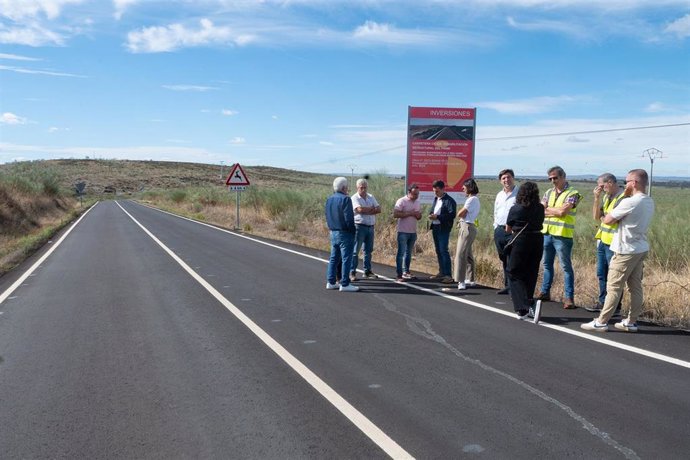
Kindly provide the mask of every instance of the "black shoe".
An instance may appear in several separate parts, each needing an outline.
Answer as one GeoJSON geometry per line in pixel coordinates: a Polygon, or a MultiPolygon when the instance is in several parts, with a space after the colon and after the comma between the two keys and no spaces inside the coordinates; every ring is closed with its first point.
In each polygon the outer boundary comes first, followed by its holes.
{"type": "Polygon", "coordinates": [[[497,294],[501,295],[505,295],[509,294],[510,291],[509,288],[506,287],[498,291],[497,294]]]}

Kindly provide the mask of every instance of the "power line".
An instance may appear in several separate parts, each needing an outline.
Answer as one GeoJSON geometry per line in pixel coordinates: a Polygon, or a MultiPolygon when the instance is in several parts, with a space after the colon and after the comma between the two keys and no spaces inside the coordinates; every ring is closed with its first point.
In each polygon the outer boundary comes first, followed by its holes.
{"type": "MultiPolygon", "coordinates": [[[[565,132],[514,136],[510,136],[489,138],[479,138],[475,140],[476,142],[485,141],[510,140],[549,137],[584,134],[593,134],[613,132],[651,129],[686,126],[690,126],[690,123],[679,123],[677,124],[654,125],[633,127],[615,128],[596,130],[565,132]]],[[[343,156],[323,161],[298,165],[294,167],[314,166],[329,163],[335,164],[345,161],[359,158],[376,154],[406,148],[405,144],[369,152],[360,153],[352,155],[343,156]]]]}
{"type": "Polygon", "coordinates": [[[579,131],[556,133],[513,136],[477,139],[477,141],[511,140],[516,139],[547,137],[552,137],[568,135],[589,134],[625,131],[649,129],[684,126],[690,125],[690,123],[680,123],[678,124],[657,125],[634,127],[616,128],[597,130],[579,131]]]}

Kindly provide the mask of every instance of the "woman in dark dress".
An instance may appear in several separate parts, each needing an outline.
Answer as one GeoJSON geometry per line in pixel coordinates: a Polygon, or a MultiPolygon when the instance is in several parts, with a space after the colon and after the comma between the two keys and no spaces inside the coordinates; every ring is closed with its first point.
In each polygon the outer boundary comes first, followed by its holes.
{"type": "Polygon", "coordinates": [[[541,232],[544,219],[544,207],[541,203],[537,183],[528,181],[520,185],[515,204],[509,211],[505,232],[513,234],[509,247],[511,251],[507,268],[510,286],[510,292],[515,311],[519,319],[526,319],[528,315],[534,317],[535,324],[539,321],[541,301],[534,302],[533,296],[538,276],[539,267],[543,250],[543,236],[541,232]]]}

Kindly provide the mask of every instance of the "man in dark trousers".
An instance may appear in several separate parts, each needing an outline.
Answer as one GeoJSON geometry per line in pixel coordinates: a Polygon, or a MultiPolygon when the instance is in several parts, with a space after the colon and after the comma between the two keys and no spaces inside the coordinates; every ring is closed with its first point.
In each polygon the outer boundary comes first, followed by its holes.
{"type": "Polygon", "coordinates": [[[449,250],[449,239],[456,213],[456,203],[454,199],[445,192],[445,183],[441,180],[437,180],[432,185],[435,195],[432,205],[431,212],[428,217],[431,225],[433,239],[439,267],[439,273],[431,278],[436,279],[445,284],[454,284],[451,269],[451,260],[449,250]]]}

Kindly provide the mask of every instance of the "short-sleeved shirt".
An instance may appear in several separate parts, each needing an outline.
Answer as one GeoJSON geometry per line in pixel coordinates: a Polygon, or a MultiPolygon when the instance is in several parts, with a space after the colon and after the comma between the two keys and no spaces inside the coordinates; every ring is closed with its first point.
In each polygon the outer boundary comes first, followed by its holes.
{"type": "Polygon", "coordinates": [[[655,205],[653,199],[646,194],[642,193],[636,193],[630,197],[622,199],[616,208],[615,208],[608,214],[619,221],[619,225],[611,243],[610,248],[613,252],[621,254],[633,254],[645,252],[649,250],[649,244],[647,240],[647,231],[654,213],[655,205]]]}
{"type": "Polygon", "coordinates": [[[375,215],[364,215],[356,212],[356,207],[365,207],[380,206],[372,194],[367,193],[365,197],[361,197],[358,192],[351,196],[354,213],[355,224],[373,226],[376,220],[375,215]]]}
{"type": "MultiPolygon", "coordinates": [[[[395,210],[404,212],[417,211],[421,211],[421,204],[419,199],[411,200],[408,196],[404,196],[396,201],[394,208],[395,210]]],[[[397,231],[401,233],[416,233],[417,227],[417,218],[412,216],[402,218],[398,218],[397,227],[397,231]]]]}
{"type": "Polygon", "coordinates": [[[479,199],[476,195],[474,196],[469,196],[462,207],[468,211],[465,216],[459,220],[462,221],[473,224],[479,215],[480,211],[480,203],[479,199]]]}

